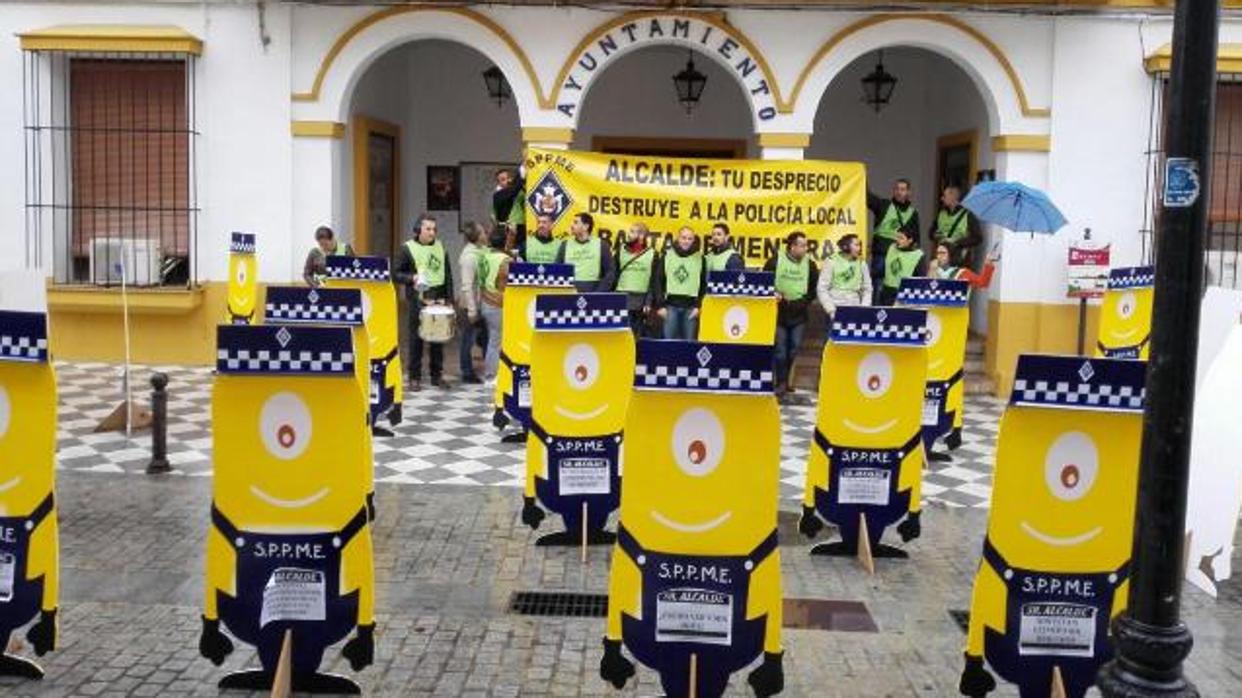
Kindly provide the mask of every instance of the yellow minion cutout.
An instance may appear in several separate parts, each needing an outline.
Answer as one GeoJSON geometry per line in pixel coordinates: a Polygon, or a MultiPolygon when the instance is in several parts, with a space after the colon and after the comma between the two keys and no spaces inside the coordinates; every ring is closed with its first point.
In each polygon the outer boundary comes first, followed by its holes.
{"type": "Polygon", "coordinates": [[[983,697],[997,685],[984,661],[1004,680],[1017,685],[1022,697],[1050,696],[1054,670],[1059,669],[1067,698],[1081,698],[1093,684],[1098,668],[1112,657],[1108,623],[1126,607],[1137,484],[1146,362],[1043,355],[1020,356],[1009,406],[1001,420],[987,533],[973,590],[961,694],[983,697]]]}
{"type": "Polygon", "coordinates": [[[212,397],[214,470],[211,521],[207,542],[205,601],[200,652],[218,666],[233,649],[232,643],[220,630],[220,620],[234,637],[256,647],[263,668],[229,674],[220,683],[220,688],[270,689],[286,631],[291,633],[291,672],[294,691],[359,693],[357,685],[347,678],[317,672],[324,650],[358,628],[341,652],[356,671],[372,663],[374,640],[374,591],[372,545],[366,502],[366,399],[355,378],[355,359],[348,327],[266,326],[219,326],[217,337],[217,368],[212,397]]]}
{"type": "Polygon", "coordinates": [[[525,442],[530,419],[531,397],[530,357],[535,323],[535,298],[542,294],[571,294],[576,292],[573,282],[573,266],[568,264],[532,263],[513,262],[508,267],[502,312],[502,340],[494,397],[493,424],[499,429],[505,428],[511,418],[519,425],[521,433],[505,439],[525,442]]]}
{"type": "Polygon", "coordinates": [[[914,277],[902,278],[897,298],[897,305],[921,307],[927,309],[927,377],[922,416],[924,446],[930,460],[949,461],[949,455],[932,452],[936,440],[943,437],[948,448],[953,451],[960,446],[964,404],[963,372],[967,337],[969,329],[969,284],[963,280],[914,277]]]}
{"type": "Polygon", "coordinates": [[[249,324],[253,322],[257,303],[257,271],[255,235],[250,233],[232,232],[230,247],[227,293],[227,322],[231,324],[249,324]]]}
{"type": "Polygon", "coordinates": [[[921,483],[924,460],[921,418],[927,370],[926,347],[926,311],[912,308],[840,306],[834,316],[822,361],[817,420],[807,467],[800,531],[813,538],[823,526],[820,517],[838,526],[842,541],[814,546],[812,554],[854,556],[858,551],[862,517],[866,518],[869,547],[874,557],[908,557],[905,551],[879,542],[886,527],[904,518],[896,529],[905,543],[921,535],[921,483]]]}
{"type": "Polygon", "coordinates": [[[39,657],[56,648],[59,563],[57,514],[54,499],[57,408],[56,377],[49,359],[46,314],[37,312],[0,311],[0,674],[36,679],[43,677],[43,670],[31,661],[5,653],[11,633],[37,618],[25,635],[39,657]]]}
{"type": "Polygon", "coordinates": [[[1154,266],[1115,268],[1111,270],[1101,310],[1096,356],[1106,358],[1147,360],[1148,356],[1154,291],[1154,266]]]}
{"type": "Polygon", "coordinates": [[[403,386],[399,342],[396,293],[391,282],[389,261],[386,257],[364,256],[354,257],[331,255],[326,258],[327,285],[332,288],[356,288],[363,292],[364,322],[370,343],[371,398],[371,420],[373,434],[391,437],[391,432],[377,427],[379,418],[386,415],[391,425],[395,426],[402,421],[403,386]]]}
{"type": "Polygon", "coordinates": [[[771,696],[783,690],[781,629],[782,607],[780,560],[776,527],[779,478],[780,413],[773,393],[772,346],[648,340],[638,342],[634,389],[626,419],[624,453],[626,468],[617,538],[611,569],[607,625],[600,676],[620,689],[634,673],[634,664],[622,654],[622,644],[642,664],[658,672],[666,696],[685,698],[693,681],[696,698],[716,698],[725,692],[730,676],[762,656],[762,662],[747,678],[756,696],[771,696]]]}
{"type": "MultiPolygon", "coordinates": [[[[297,286],[269,286],[266,290],[264,309],[264,324],[347,326],[351,329],[355,379],[373,407],[378,400],[378,386],[371,378],[369,354],[369,340],[364,321],[365,314],[361,291],[357,289],[335,288],[312,288],[297,286]]],[[[374,500],[374,470],[368,466],[366,470],[367,486],[367,505],[372,521],[375,515],[374,500]]],[[[372,463],[372,441],[370,431],[366,430],[366,463],[372,463]]],[[[367,421],[369,426],[371,416],[368,410],[367,421]]]]}
{"type": "Polygon", "coordinates": [[[521,519],[532,528],[537,528],[545,515],[535,501],[561,516],[567,530],[542,536],[537,545],[576,545],[582,543],[584,527],[588,544],[613,543],[616,536],[603,530],[610,515],[618,506],[620,494],[620,453],[635,361],[634,339],[629,326],[626,293],[591,293],[578,295],[543,295],[536,298],[535,329],[531,344],[531,376],[533,400],[527,441],[525,502],[521,519]]]}
{"type": "Polygon", "coordinates": [[[707,342],[738,343],[772,345],[775,340],[777,312],[777,298],[775,292],[775,272],[744,271],[709,271],[706,294],[702,302],[699,325],[699,340],[707,342]]]}

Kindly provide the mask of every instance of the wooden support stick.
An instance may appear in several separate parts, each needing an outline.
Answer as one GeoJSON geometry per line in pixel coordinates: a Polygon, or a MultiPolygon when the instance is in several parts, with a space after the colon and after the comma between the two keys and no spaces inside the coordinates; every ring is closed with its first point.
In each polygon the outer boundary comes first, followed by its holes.
{"type": "Polygon", "coordinates": [[[871,575],[875,575],[875,565],[869,541],[869,533],[866,518],[864,513],[860,512],[859,517],[859,529],[857,547],[857,551],[858,559],[862,567],[871,575]]]}
{"type": "Polygon", "coordinates": [[[587,560],[588,528],[588,503],[584,501],[582,505],[581,543],[581,563],[585,565],[587,560]]]}
{"type": "Polygon", "coordinates": [[[1050,698],[1067,698],[1066,690],[1064,685],[1060,668],[1055,664],[1053,668],[1051,690],[1051,694],[1050,698]]]}
{"type": "Polygon", "coordinates": [[[273,679],[271,698],[288,698],[291,694],[291,649],[292,639],[291,630],[286,630],[284,636],[281,650],[273,679]]]}
{"type": "Polygon", "coordinates": [[[697,698],[697,654],[693,652],[690,656],[688,694],[689,698],[697,698]]]}

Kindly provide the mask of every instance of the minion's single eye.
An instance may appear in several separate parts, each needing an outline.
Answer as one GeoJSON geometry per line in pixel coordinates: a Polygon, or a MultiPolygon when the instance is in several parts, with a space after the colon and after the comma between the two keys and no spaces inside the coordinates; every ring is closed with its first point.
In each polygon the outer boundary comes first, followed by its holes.
{"type": "Polygon", "coordinates": [[[711,411],[701,408],[694,408],[683,413],[674,424],[671,442],[672,455],[675,463],[686,474],[695,477],[703,477],[714,471],[721,461],[725,446],[725,437],[723,428],[718,418],[711,411]]]}
{"type": "Polygon", "coordinates": [[[1045,479],[1047,487],[1053,496],[1064,501],[1075,501],[1086,495],[1092,489],[1098,470],[1098,452],[1094,441],[1083,432],[1067,432],[1058,437],[1049,448],[1045,457],[1045,479]]]}
{"type": "Polygon", "coordinates": [[[937,345],[941,338],[942,334],[942,324],[938,315],[928,312],[926,319],[926,326],[928,334],[928,348],[937,345]]]}
{"type": "Polygon", "coordinates": [[[244,263],[240,263],[237,267],[235,276],[237,283],[242,285],[246,284],[248,277],[247,265],[244,263]]]}
{"type": "Polygon", "coordinates": [[[301,455],[309,445],[312,434],[312,420],[310,410],[300,397],[290,392],[282,392],[271,396],[264,403],[259,414],[259,423],[260,437],[264,447],[271,455],[283,460],[291,460],[301,455]]]}
{"type": "Polygon", "coordinates": [[[1130,319],[1133,315],[1137,306],[1137,298],[1133,292],[1126,292],[1117,300],[1116,312],[1119,317],[1124,320],[1130,319]]]}
{"type": "Polygon", "coordinates": [[[11,418],[11,402],[6,388],[0,384],[0,440],[4,437],[9,429],[11,418]]]}
{"type": "Polygon", "coordinates": [[[593,347],[587,344],[575,344],[570,347],[566,353],[563,362],[563,374],[569,386],[578,390],[584,390],[592,386],[600,375],[600,364],[599,355],[593,347]]]}
{"type": "Polygon", "coordinates": [[[723,327],[725,336],[736,339],[742,337],[747,333],[749,326],[749,314],[745,308],[741,306],[732,306],[725,313],[723,317],[723,327]]]}
{"type": "Polygon", "coordinates": [[[873,351],[865,356],[859,365],[857,372],[857,383],[859,390],[864,397],[873,399],[881,397],[889,391],[893,381],[893,369],[890,357],[884,351],[873,351]]]}

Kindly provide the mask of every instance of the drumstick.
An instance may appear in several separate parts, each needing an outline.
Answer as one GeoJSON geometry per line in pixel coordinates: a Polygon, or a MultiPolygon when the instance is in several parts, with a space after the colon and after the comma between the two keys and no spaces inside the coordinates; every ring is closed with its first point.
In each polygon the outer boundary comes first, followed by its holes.
{"type": "Polygon", "coordinates": [[[690,656],[689,675],[689,688],[688,692],[689,698],[697,698],[697,654],[693,652],[690,656]]]}
{"type": "Polygon", "coordinates": [[[581,549],[581,563],[585,565],[587,557],[587,535],[588,527],[587,523],[588,509],[588,504],[585,500],[582,504],[582,526],[581,549]]]}

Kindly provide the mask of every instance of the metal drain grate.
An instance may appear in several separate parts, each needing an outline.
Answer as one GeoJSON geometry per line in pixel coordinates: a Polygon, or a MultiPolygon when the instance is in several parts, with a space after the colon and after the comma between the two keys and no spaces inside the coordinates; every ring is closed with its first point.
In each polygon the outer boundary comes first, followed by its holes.
{"type": "Polygon", "coordinates": [[[964,633],[968,632],[969,618],[969,611],[960,609],[950,609],[948,612],[953,621],[960,629],[964,633]]]}
{"type": "Polygon", "coordinates": [[[577,592],[559,592],[519,591],[512,594],[509,605],[509,611],[518,615],[564,617],[603,618],[607,616],[608,602],[608,595],[577,592]]]}

